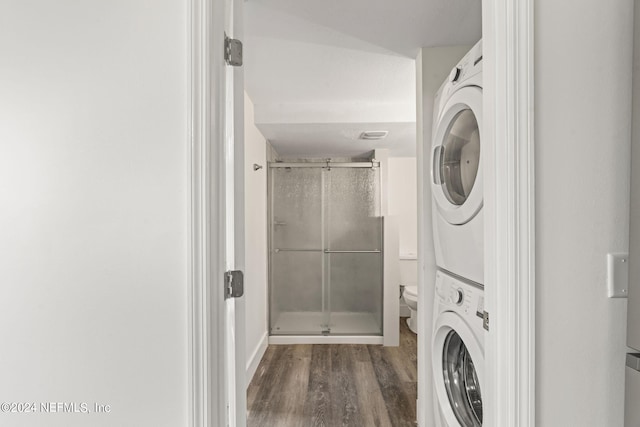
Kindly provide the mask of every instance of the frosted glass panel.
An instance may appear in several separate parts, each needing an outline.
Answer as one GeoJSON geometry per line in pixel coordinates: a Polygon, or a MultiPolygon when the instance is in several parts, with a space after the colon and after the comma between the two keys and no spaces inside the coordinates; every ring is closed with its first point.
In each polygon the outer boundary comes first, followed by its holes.
{"type": "Polygon", "coordinates": [[[271,169],[272,185],[272,247],[283,249],[322,249],[323,230],[322,226],[323,188],[322,169],[316,168],[281,168],[271,169]]]}
{"type": "Polygon", "coordinates": [[[271,259],[271,276],[272,280],[271,297],[271,333],[275,335],[282,334],[321,334],[328,322],[326,310],[323,305],[323,252],[293,252],[285,252],[273,253],[271,259]]]}
{"type": "Polygon", "coordinates": [[[329,184],[327,235],[329,248],[333,250],[382,250],[382,242],[380,208],[379,169],[334,168],[328,172],[329,184]]]}
{"type": "Polygon", "coordinates": [[[324,252],[322,220],[323,208],[323,185],[322,169],[312,168],[282,168],[271,170],[271,244],[270,267],[271,287],[270,322],[272,334],[319,334],[326,329],[328,315],[323,300],[323,274],[324,252]]]}
{"type": "Polygon", "coordinates": [[[373,334],[380,335],[382,331],[382,222],[380,212],[379,169],[333,168],[328,173],[328,183],[326,241],[329,250],[326,271],[329,307],[329,323],[332,334],[373,334]]]}
{"type": "Polygon", "coordinates": [[[380,335],[382,331],[382,255],[378,253],[339,253],[330,255],[329,261],[330,269],[329,281],[330,285],[330,295],[329,302],[330,318],[329,323],[332,334],[339,334],[380,335]]]}

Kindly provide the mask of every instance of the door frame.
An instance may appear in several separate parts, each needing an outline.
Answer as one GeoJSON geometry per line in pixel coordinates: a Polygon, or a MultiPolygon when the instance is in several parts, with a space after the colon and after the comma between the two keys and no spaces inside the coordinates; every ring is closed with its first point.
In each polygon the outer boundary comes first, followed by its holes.
{"type": "Polygon", "coordinates": [[[485,310],[490,314],[489,331],[486,335],[485,366],[486,425],[531,427],[535,426],[535,246],[534,103],[534,0],[495,0],[482,2],[484,65],[484,96],[485,148],[485,235],[491,237],[485,239],[485,284],[485,310]]]}
{"type": "Polygon", "coordinates": [[[190,183],[189,206],[189,332],[188,374],[189,380],[188,401],[189,425],[195,427],[227,426],[227,412],[225,376],[225,337],[224,328],[226,311],[222,286],[225,269],[225,217],[224,210],[226,199],[224,188],[224,78],[222,70],[224,65],[224,32],[213,30],[224,26],[225,13],[223,0],[189,0],[189,83],[190,89],[189,116],[189,177],[190,183]]]}

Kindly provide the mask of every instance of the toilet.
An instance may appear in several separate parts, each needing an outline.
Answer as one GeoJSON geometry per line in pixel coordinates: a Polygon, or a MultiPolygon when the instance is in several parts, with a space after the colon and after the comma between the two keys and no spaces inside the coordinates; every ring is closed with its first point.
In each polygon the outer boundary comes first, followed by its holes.
{"type": "Polygon", "coordinates": [[[403,297],[406,303],[410,310],[410,316],[407,320],[407,324],[410,330],[417,334],[418,327],[417,318],[418,293],[417,286],[405,286],[404,288],[403,297]]]}

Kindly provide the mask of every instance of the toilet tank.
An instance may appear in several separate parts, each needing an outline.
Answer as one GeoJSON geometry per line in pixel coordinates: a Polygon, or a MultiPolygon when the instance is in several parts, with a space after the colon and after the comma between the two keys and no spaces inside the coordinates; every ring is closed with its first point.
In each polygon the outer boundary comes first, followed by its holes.
{"type": "Polygon", "coordinates": [[[416,254],[401,254],[400,257],[400,284],[408,286],[415,286],[417,283],[418,267],[417,262],[417,258],[416,254]]]}
{"type": "MultiPolygon", "coordinates": [[[[418,267],[416,254],[401,254],[399,262],[400,270],[400,286],[417,286],[417,281],[418,267]]],[[[409,309],[404,300],[401,298],[400,305],[400,317],[408,317],[410,313],[409,309]]]]}

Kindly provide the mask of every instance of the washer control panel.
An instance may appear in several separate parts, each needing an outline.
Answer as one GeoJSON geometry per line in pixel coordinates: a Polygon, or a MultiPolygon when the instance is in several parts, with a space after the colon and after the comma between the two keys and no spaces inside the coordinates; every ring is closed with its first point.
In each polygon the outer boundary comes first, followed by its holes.
{"type": "Polygon", "coordinates": [[[441,310],[452,310],[475,318],[480,317],[477,313],[483,313],[484,309],[484,299],[482,289],[475,285],[463,282],[439,271],[436,275],[436,297],[441,306],[441,310]]]}
{"type": "Polygon", "coordinates": [[[463,304],[464,298],[464,291],[460,288],[456,289],[452,289],[451,292],[451,301],[456,304],[459,305],[463,304]]]}

